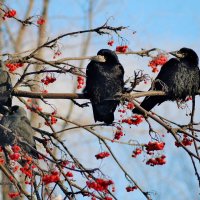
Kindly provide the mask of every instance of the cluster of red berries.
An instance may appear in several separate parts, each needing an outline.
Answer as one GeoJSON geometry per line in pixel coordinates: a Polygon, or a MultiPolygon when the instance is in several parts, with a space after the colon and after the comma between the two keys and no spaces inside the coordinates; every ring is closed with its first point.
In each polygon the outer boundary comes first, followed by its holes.
{"type": "Polygon", "coordinates": [[[150,141],[149,143],[145,145],[145,147],[147,151],[147,153],[151,155],[152,153],[152,151],[163,150],[165,145],[165,143],[163,142],[156,142],[158,141],[152,142],[150,141]]]}
{"type": "Polygon", "coordinates": [[[129,46],[126,45],[122,46],[117,46],[116,49],[117,52],[124,53],[127,51],[128,47],[129,46]]]}
{"type": "Polygon", "coordinates": [[[67,178],[68,177],[73,177],[73,173],[69,171],[66,173],[67,178]]]}
{"type": "Polygon", "coordinates": [[[56,57],[61,55],[62,54],[61,51],[58,50],[55,52],[54,53],[53,59],[57,58],[56,57]]]}
{"type": "Polygon", "coordinates": [[[41,25],[45,24],[46,20],[45,22],[45,18],[44,20],[41,16],[37,21],[37,24],[40,25],[41,25]]]}
{"type": "Polygon", "coordinates": [[[114,139],[112,140],[119,140],[123,135],[124,137],[124,134],[122,130],[117,130],[115,133],[114,139]]]}
{"type": "Polygon", "coordinates": [[[42,177],[42,181],[43,181],[45,185],[46,183],[46,185],[50,183],[55,183],[59,181],[60,181],[60,176],[58,171],[52,171],[50,175],[45,175],[42,177]]]}
{"type": "Polygon", "coordinates": [[[11,198],[15,198],[21,195],[20,194],[19,192],[11,192],[7,194],[9,195],[8,196],[11,198]]]}
{"type": "Polygon", "coordinates": [[[100,153],[95,155],[96,159],[102,159],[110,156],[110,153],[108,152],[102,152],[100,153]]]}
{"type": "Polygon", "coordinates": [[[142,121],[143,123],[143,116],[141,115],[134,115],[130,118],[126,119],[122,119],[122,123],[126,123],[130,125],[137,125],[141,123],[142,121]]]}
{"type": "Polygon", "coordinates": [[[128,102],[127,107],[126,105],[127,109],[131,110],[135,107],[133,102],[128,102]]]}
{"type": "Polygon", "coordinates": [[[183,137],[182,141],[178,142],[179,141],[175,141],[175,145],[178,147],[182,146],[181,145],[182,142],[182,145],[187,146],[191,146],[194,140],[193,139],[189,139],[187,136],[187,135],[184,134],[183,137]]]}
{"type": "Polygon", "coordinates": [[[104,192],[108,192],[108,188],[109,186],[114,184],[112,180],[106,180],[104,179],[98,178],[94,181],[86,181],[86,184],[89,189],[93,189],[97,191],[104,192]]]}
{"type": "Polygon", "coordinates": [[[127,186],[126,189],[127,192],[131,192],[137,189],[137,186],[127,186]]]}
{"type": "Polygon", "coordinates": [[[110,42],[109,40],[107,44],[110,46],[113,46],[114,42],[114,40],[110,40],[110,42]]]}
{"type": "Polygon", "coordinates": [[[4,13],[3,20],[5,20],[7,18],[11,18],[15,17],[16,13],[17,13],[16,10],[12,9],[13,10],[8,10],[8,11],[4,13]]]}
{"type": "Polygon", "coordinates": [[[160,165],[164,165],[166,162],[165,158],[167,157],[164,155],[160,156],[162,157],[158,157],[154,159],[154,158],[149,159],[146,163],[146,164],[151,166],[160,165]]]}
{"type": "Polygon", "coordinates": [[[150,61],[148,67],[149,65],[152,69],[152,73],[153,72],[155,73],[159,71],[157,67],[160,65],[162,65],[166,63],[168,59],[167,58],[164,54],[159,54],[159,55],[154,58],[154,59],[150,61]]]}
{"type": "Polygon", "coordinates": [[[140,148],[136,148],[133,152],[132,157],[135,158],[140,154],[142,153],[142,149],[140,148]]]}
{"type": "Polygon", "coordinates": [[[4,164],[5,162],[6,161],[2,158],[0,158],[0,164],[4,164]]]}
{"type": "Polygon", "coordinates": [[[31,164],[30,166],[27,162],[23,167],[20,168],[20,171],[24,174],[30,178],[33,176],[32,169],[31,164]]]}
{"type": "Polygon", "coordinates": [[[17,69],[23,66],[25,64],[21,63],[7,63],[6,66],[9,70],[9,72],[13,72],[17,69]]]}
{"type": "Polygon", "coordinates": [[[80,76],[77,77],[78,86],[77,84],[77,89],[79,89],[83,88],[83,86],[85,82],[84,77],[80,76]]]}
{"type": "MultiPolygon", "coordinates": [[[[113,198],[111,197],[106,196],[101,200],[113,200],[113,198]]],[[[94,196],[90,199],[93,200],[97,200],[94,196]]]]}
{"type": "Polygon", "coordinates": [[[14,154],[9,154],[9,157],[11,160],[18,161],[21,155],[18,153],[12,153],[14,154]]]}
{"type": "Polygon", "coordinates": [[[187,96],[189,97],[186,97],[185,101],[189,101],[192,100],[192,96],[187,96]]]}
{"type": "Polygon", "coordinates": [[[45,78],[41,79],[41,82],[45,84],[46,85],[50,85],[48,84],[52,83],[56,81],[56,78],[52,75],[53,76],[48,76],[48,74],[45,78]]]}
{"type": "Polygon", "coordinates": [[[45,122],[45,125],[49,126],[57,123],[57,118],[55,117],[56,113],[56,111],[55,111],[53,112],[52,112],[49,120],[45,122]]]}

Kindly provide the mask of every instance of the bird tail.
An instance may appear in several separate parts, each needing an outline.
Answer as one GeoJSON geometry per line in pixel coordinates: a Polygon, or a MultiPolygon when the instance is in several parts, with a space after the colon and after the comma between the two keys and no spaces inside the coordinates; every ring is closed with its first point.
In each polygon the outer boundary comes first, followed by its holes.
{"type": "MultiPolygon", "coordinates": [[[[144,101],[139,105],[147,111],[150,111],[152,109],[158,104],[159,104],[163,103],[166,99],[163,97],[152,96],[150,97],[146,97],[144,100],[144,101]]],[[[138,114],[143,114],[143,112],[142,112],[136,108],[135,107],[132,111],[133,113],[138,114]]]]}
{"type": "Polygon", "coordinates": [[[104,123],[108,124],[112,124],[114,120],[114,113],[118,103],[117,101],[109,101],[105,102],[105,101],[102,103],[96,104],[92,104],[94,117],[96,123],[96,121],[106,122],[104,123]]]}

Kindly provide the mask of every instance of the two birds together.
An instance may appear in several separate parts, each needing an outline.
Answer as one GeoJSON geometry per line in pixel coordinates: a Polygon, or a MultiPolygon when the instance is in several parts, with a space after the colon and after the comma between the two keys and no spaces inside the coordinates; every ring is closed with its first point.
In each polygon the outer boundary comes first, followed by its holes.
{"type": "Polygon", "coordinates": [[[0,145],[4,148],[8,145],[18,144],[23,150],[31,155],[35,158],[38,158],[38,154],[30,147],[36,148],[36,144],[33,137],[34,136],[34,132],[31,126],[30,122],[27,117],[26,111],[21,107],[17,106],[12,106],[12,98],[11,94],[12,90],[12,86],[11,79],[8,72],[2,70],[2,66],[1,64],[0,73],[0,114],[3,115],[1,120],[0,121],[0,145]],[[24,144],[28,142],[28,145],[24,144]]]}
{"type": "MultiPolygon", "coordinates": [[[[119,100],[114,100],[116,94],[123,93],[124,89],[124,70],[118,59],[116,53],[110,50],[106,49],[101,49],[97,54],[97,56],[93,57],[91,62],[88,64],[86,72],[86,86],[84,90],[85,95],[90,98],[93,109],[94,117],[95,121],[99,121],[104,122],[107,124],[112,124],[114,120],[114,113],[116,108],[119,103],[119,100]]],[[[195,96],[200,88],[200,73],[198,65],[199,60],[197,55],[192,49],[186,48],[182,48],[178,51],[169,53],[177,58],[172,58],[167,62],[163,65],[160,71],[152,85],[150,90],[163,90],[165,87],[166,96],[147,96],[140,105],[147,111],[150,111],[153,107],[164,102],[165,101],[169,100],[173,101],[178,100],[185,100],[187,96],[195,96]]],[[[142,114],[142,112],[136,108],[131,111],[137,114],[142,114]]]]}

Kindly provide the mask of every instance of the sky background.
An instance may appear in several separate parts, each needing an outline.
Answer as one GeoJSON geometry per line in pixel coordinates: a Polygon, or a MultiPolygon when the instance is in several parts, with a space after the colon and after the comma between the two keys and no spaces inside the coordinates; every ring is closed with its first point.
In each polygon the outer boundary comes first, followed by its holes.
{"type": "MultiPolygon", "coordinates": [[[[121,34],[127,39],[127,43],[130,49],[134,51],[142,48],[147,49],[156,47],[168,51],[177,50],[183,47],[188,47],[194,49],[200,56],[200,1],[198,0],[134,0],[94,0],[94,13],[92,25],[93,28],[100,26],[108,19],[111,26],[128,26],[129,28],[121,34]],[[133,34],[134,30],[137,33],[133,34]]],[[[110,144],[114,152],[126,169],[143,188],[151,192],[153,199],[171,200],[174,196],[177,200],[199,199],[198,183],[193,170],[190,158],[184,151],[178,148],[174,147],[174,141],[170,135],[166,135],[163,139],[166,143],[165,154],[167,157],[167,164],[163,166],[151,167],[145,165],[145,155],[135,160],[130,157],[133,148],[128,146],[115,144],[110,144]]],[[[70,141],[69,146],[74,151],[73,153],[88,167],[95,167],[99,166],[105,173],[109,172],[109,176],[112,177],[116,185],[116,195],[119,199],[134,200],[132,199],[141,200],[145,199],[140,192],[126,193],[125,188],[128,184],[123,174],[117,169],[112,167],[116,165],[112,159],[106,160],[102,162],[97,162],[95,158],[91,156],[91,147],[94,154],[98,153],[100,149],[99,144],[96,138],[87,137],[88,133],[81,131],[79,132],[73,132],[73,138],[70,133],[66,135],[66,141],[70,141]],[[79,136],[84,134],[84,138],[79,136]],[[75,150],[74,146],[78,147],[75,150]]],[[[50,3],[47,33],[50,38],[57,36],[64,33],[88,28],[87,14],[88,8],[88,1],[84,0],[51,0],[50,3]]],[[[156,77],[147,66],[149,59],[132,55],[128,56],[120,55],[119,58],[125,69],[127,78],[136,69],[143,69],[153,77],[156,77]]],[[[158,113],[180,123],[186,123],[190,120],[186,115],[186,110],[178,109],[176,103],[167,102],[156,108],[155,109],[158,113]]],[[[74,56],[81,56],[79,47],[83,35],[77,37],[61,39],[62,53],[63,57],[74,56]]],[[[110,38],[106,36],[93,35],[87,55],[95,55],[98,50],[104,48],[115,49],[116,46],[124,43],[114,36],[115,43],[114,47],[108,47],[107,42],[110,38]]],[[[125,141],[132,139],[142,142],[149,142],[148,125],[141,125],[130,129],[127,127],[125,141]]],[[[8,4],[22,11],[17,14],[22,17],[26,8],[25,1],[21,0],[13,1],[9,0],[8,4]]],[[[83,113],[81,108],[76,108],[73,116],[76,120],[77,114],[81,112],[81,118],[86,118],[91,111],[91,108],[85,109],[83,113]]],[[[33,15],[37,15],[41,10],[42,0],[35,0],[33,15]]],[[[34,29],[31,38],[27,38],[27,42],[24,47],[30,46],[29,40],[34,40],[34,34],[38,29],[34,29]]],[[[100,129],[96,129],[103,134],[112,134],[110,129],[100,129]]],[[[63,92],[63,87],[57,85],[51,90],[63,92]]],[[[155,128],[161,133],[167,133],[159,126],[155,124],[155,128]]],[[[71,92],[73,87],[69,86],[64,92],[71,92]]],[[[149,86],[145,87],[143,86],[138,89],[147,90],[149,86]]],[[[195,118],[198,122],[200,116],[195,115],[195,118]]],[[[90,122],[93,123],[92,116],[90,122]]],[[[86,66],[88,61],[83,64],[86,66]]],[[[80,195],[80,200],[83,199],[80,195]]]]}

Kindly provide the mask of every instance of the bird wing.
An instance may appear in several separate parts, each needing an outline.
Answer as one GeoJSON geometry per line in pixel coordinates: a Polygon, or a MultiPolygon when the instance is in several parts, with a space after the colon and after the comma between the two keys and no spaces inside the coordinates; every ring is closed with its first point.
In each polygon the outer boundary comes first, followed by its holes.
{"type": "Polygon", "coordinates": [[[172,85],[174,78],[175,80],[176,71],[177,73],[179,66],[180,68],[180,63],[177,59],[173,58],[172,58],[161,67],[161,69],[154,82],[152,85],[151,90],[165,90],[165,87],[168,87],[171,83],[172,85]]]}

